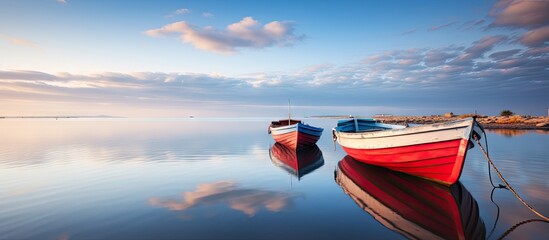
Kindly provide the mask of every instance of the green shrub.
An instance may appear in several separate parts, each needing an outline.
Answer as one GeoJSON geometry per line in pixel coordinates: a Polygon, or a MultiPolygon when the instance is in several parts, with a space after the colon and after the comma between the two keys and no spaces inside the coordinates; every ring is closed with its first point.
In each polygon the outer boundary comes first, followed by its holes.
{"type": "Polygon", "coordinates": [[[500,112],[500,116],[511,116],[515,114],[511,111],[509,110],[503,110],[500,112]]]}

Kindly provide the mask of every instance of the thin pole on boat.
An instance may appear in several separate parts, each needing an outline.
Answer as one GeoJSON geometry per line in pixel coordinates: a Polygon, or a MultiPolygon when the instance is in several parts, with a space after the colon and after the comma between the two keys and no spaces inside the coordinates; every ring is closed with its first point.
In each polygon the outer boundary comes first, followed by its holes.
{"type": "Polygon", "coordinates": [[[288,121],[288,125],[291,125],[291,112],[290,103],[290,99],[288,99],[288,115],[289,113],[288,121]]]}

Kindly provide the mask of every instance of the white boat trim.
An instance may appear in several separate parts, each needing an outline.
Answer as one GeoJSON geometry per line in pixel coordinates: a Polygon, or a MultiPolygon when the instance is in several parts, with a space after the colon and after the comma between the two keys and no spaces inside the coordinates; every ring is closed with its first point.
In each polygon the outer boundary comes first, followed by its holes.
{"type": "Polygon", "coordinates": [[[474,125],[474,118],[470,118],[453,122],[416,126],[399,129],[394,129],[369,132],[342,132],[334,131],[337,140],[340,145],[347,148],[360,149],[378,149],[407,146],[462,139],[469,139],[474,125]]]}

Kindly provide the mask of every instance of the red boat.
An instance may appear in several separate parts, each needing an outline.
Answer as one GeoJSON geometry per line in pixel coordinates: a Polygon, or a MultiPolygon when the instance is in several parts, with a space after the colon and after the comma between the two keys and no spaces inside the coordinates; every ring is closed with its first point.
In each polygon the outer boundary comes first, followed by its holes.
{"type": "Polygon", "coordinates": [[[356,119],[340,120],[337,127],[333,129],[334,136],[347,154],[359,161],[369,164],[380,166],[420,177],[449,186],[455,183],[460,177],[467,151],[473,144],[470,139],[475,132],[478,137],[483,129],[472,117],[457,121],[408,127],[399,125],[384,124],[371,119],[356,119]]]}
{"type": "Polygon", "coordinates": [[[293,119],[283,119],[285,120],[272,121],[269,127],[269,132],[272,136],[275,141],[291,149],[295,150],[315,145],[319,139],[322,133],[323,129],[302,123],[302,121],[293,119]]]}
{"type": "Polygon", "coordinates": [[[311,172],[320,167],[324,164],[323,156],[321,151],[317,145],[315,145],[305,148],[300,149],[296,151],[292,149],[288,148],[283,145],[279,143],[275,143],[271,148],[269,153],[272,162],[277,166],[285,170],[295,176],[299,179],[303,176],[311,172]]]}
{"type": "Polygon", "coordinates": [[[476,201],[462,184],[458,182],[449,188],[412,176],[356,161],[349,156],[345,156],[339,163],[335,173],[336,181],[342,188],[362,209],[370,214],[379,222],[389,229],[411,239],[486,239],[486,231],[484,223],[480,217],[478,205],[476,201]]]}

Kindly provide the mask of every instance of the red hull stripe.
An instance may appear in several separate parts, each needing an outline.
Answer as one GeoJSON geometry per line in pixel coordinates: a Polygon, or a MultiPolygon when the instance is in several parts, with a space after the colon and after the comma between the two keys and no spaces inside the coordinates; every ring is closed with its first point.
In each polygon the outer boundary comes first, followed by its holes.
{"type": "Polygon", "coordinates": [[[379,149],[370,150],[368,149],[355,149],[343,147],[346,152],[352,157],[362,162],[370,164],[385,167],[394,170],[414,175],[448,185],[455,183],[460,177],[468,141],[467,139],[458,139],[444,142],[423,144],[402,147],[379,149]]]}
{"type": "Polygon", "coordinates": [[[283,134],[275,135],[272,136],[275,141],[283,145],[292,149],[298,149],[314,145],[319,140],[320,136],[315,136],[300,132],[294,131],[287,133],[283,134]]]}

